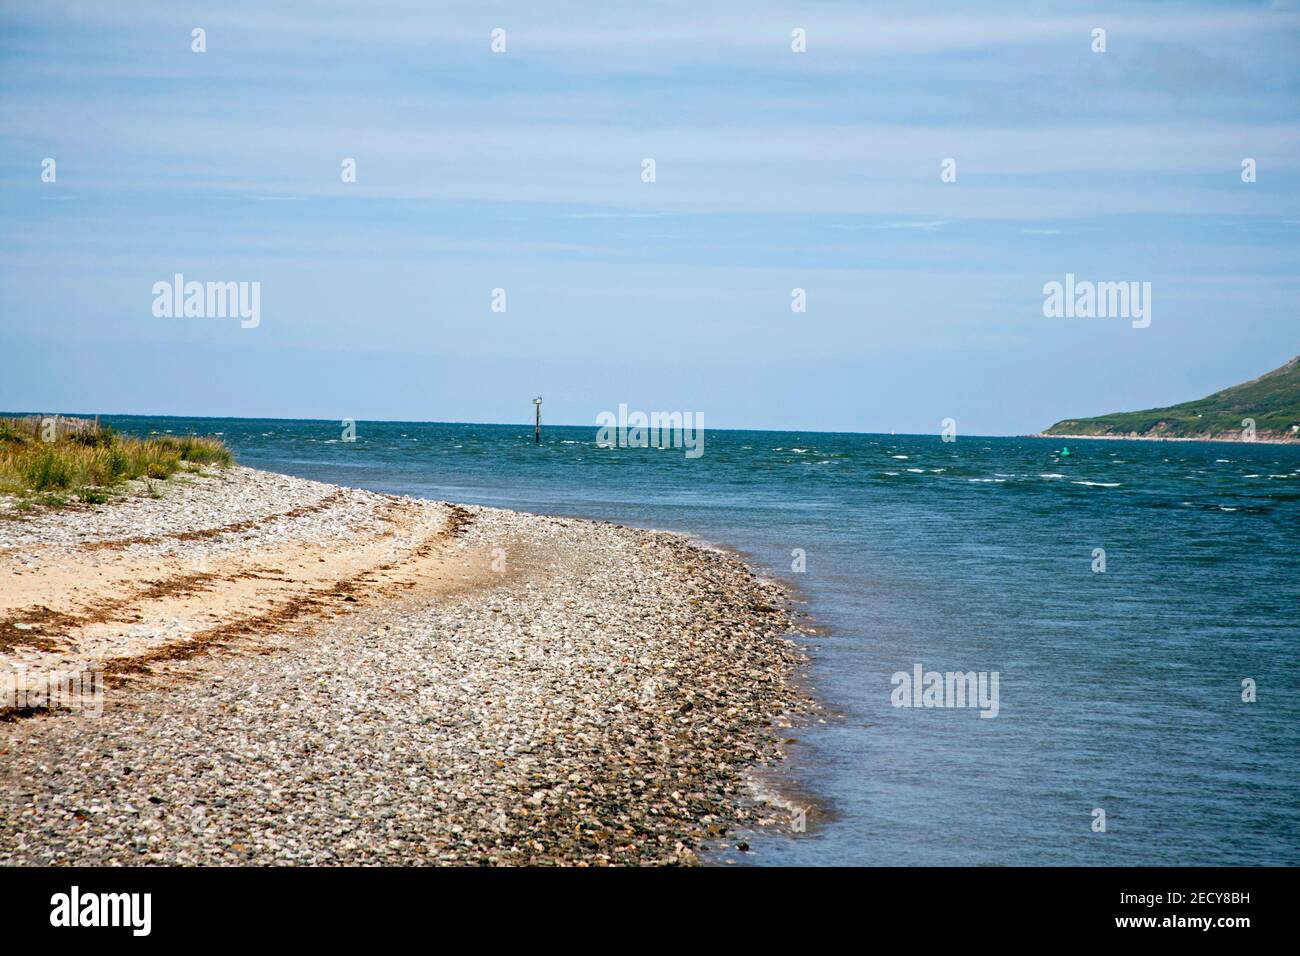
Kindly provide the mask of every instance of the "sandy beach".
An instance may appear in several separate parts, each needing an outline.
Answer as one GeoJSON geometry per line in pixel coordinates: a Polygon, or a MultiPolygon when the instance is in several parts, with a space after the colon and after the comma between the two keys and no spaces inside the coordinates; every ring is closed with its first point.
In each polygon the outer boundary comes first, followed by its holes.
{"type": "Polygon", "coordinates": [[[95,508],[0,509],[0,668],[8,677],[10,698],[0,720],[0,862],[8,864],[156,864],[687,863],[774,812],[750,798],[749,773],[781,758],[781,731],[809,707],[789,682],[800,660],[783,591],[732,557],[664,532],[377,494],[236,467],[157,484],[156,497],[136,492],[95,508]],[[40,693],[50,673],[102,675],[51,710],[40,693]]]}

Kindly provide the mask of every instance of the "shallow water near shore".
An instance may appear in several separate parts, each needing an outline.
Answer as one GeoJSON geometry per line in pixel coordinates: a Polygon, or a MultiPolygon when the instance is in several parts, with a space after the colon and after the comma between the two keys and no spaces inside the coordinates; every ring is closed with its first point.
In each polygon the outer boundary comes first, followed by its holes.
{"type": "Polygon", "coordinates": [[[820,629],[806,679],[834,718],[798,731],[785,768],[834,812],[807,832],[758,834],[742,862],[756,864],[1231,864],[1300,864],[1300,624],[1300,446],[959,437],[707,431],[703,456],[688,460],[681,449],[598,448],[593,427],[548,427],[535,447],[531,427],[358,422],[355,442],[344,442],[336,421],[105,417],[122,432],[220,433],[244,465],[366,489],[681,531],[742,552],[772,576],[795,583],[820,629]],[[977,708],[894,708],[891,677],[919,665],[926,671],[999,672],[998,717],[984,720],[977,708]],[[1256,681],[1258,702],[1242,703],[1242,680],[1256,681]],[[1106,833],[1093,832],[1095,807],[1106,813],[1106,833]],[[1098,547],[1105,550],[1105,573],[1094,572],[1098,547]]]}

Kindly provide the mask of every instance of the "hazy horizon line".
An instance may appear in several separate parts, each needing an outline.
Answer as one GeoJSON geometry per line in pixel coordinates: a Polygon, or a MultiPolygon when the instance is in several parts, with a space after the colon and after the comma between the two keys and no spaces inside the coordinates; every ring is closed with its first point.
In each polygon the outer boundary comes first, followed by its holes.
{"type": "MultiPolygon", "coordinates": [[[[533,423],[524,421],[514,422],[450,421],[407,419],[364,418],[348,419],[304,417],[225,415],[199,415],[105,412],[46,412],[1,410],[0,417],[27,417],[53,415],[71,418],[142,418],[182,420],[300,422],[330,422],[351,421],[358,423],[426,425],[459,425],[526,428],[533,423]]],[[[942,432],[899,432],[824,430],[812,428],[742,428],[722,426],[707,426],[705,430],[720,432],[743,432],[836,435],[851,435],[897,437],[939,437],[942,432]]],[[[966,438],[1052,438],[1065,436],[1045,436],[1040,433],[1016,434],[968,434],[966,438]]],[[[548,428],[598,428],[598,423],[542,423],[543,432],[548,428]]]]}

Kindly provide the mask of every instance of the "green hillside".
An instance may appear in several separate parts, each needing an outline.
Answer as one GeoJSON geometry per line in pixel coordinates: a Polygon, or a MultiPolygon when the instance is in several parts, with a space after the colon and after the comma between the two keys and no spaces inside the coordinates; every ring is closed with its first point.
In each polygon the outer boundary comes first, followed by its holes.
{"type": "Polygon", "coordinates": [[[1254,419],[1257,439],[1298,441],[1300,436],[1300,359],[1299,355],[1279,368],[1251,381],[1228,388],[1203,398],[1164,408],[1109,414],[1090,418],[1062,420],[1045,431],[1045,435],[1115,436],[1157,438],[1211,438],[1241,440],[1244,418],[1254,419]]]}

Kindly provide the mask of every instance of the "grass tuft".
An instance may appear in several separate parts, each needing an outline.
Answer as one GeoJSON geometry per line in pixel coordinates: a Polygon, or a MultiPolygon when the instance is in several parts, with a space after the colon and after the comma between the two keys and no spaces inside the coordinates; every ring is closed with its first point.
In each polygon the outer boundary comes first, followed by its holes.
{"type": "Polygon", "coordinates": [[[226,467],[233,463],[233,455],[220,439],[197,436],[153,436],[141,439],[123,436],[110,428],[99,428],[90,422],[75,422],[69,427],[66,419],[48,433],[42,428],[41,419],[0,418],[0,493],[16,494],[26,499],[45,502],[62,501],[67,493],[86,503],[98,504],[108,499],[108,490],[131,479],[164,480],[180,470],[197,473],[205,464],[226,467]]]}

